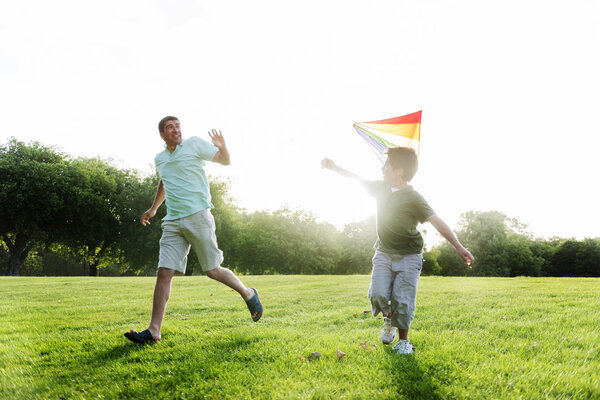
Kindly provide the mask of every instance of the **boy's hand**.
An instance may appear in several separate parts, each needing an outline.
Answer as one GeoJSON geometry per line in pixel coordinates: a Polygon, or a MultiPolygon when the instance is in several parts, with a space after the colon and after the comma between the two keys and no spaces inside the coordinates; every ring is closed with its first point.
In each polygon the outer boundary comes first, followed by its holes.
{"type": "Polygon", "coordinates": [[[336,165],[334,161],[330,159],[326,158],[324,158],[321,163],[321,167],[325,169],[334,169],[336,165]]]}
{"type": "Polygon", "coordinates": [[[472,266],[474,262],[474,258],[470,252],[465,248],[462,246],[458,248],[457,247],[457,252],[459,255],[468,266],[472,266]]]}

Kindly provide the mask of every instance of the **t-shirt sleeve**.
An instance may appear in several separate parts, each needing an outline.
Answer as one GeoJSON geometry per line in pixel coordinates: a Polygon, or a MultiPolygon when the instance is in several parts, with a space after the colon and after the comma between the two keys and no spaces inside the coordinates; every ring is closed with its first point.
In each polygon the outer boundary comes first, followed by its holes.
{"type": "Polygon", "coordinates": [[[421,223],[425,222],[433,216],[436,215],[434,211],[423,197],[419,194],[415,192],[415,205],[414,210],[415,216],[421,223]]]}
{"type": "Polygon", "coordinates": [[[194,136],[189,139],[193,147],[195,152],[200,159],[204,160],[211,161],[219,150],[217,147],[203,139],[194,136]]]}
{"type": "Polygon", "coordinates": [[[386,188],[386,186],[383,181],[364,181],[363,184],[366,189],[368,194],[371,196],[375,197],[379,197],[385,192],[386,188]]]}

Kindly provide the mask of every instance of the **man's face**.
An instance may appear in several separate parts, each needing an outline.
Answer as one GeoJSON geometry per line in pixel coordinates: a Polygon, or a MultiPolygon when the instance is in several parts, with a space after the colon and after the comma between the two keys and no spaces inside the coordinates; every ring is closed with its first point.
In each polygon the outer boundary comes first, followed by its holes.
{"type": "Polygon", "coordinates": [[[166,121],[163,132],[160,133],[160,135],[167,145],[168,146],[176,146],[180,144],[182,140],[180,122],[176,120],[170,120],[166,121]]]}

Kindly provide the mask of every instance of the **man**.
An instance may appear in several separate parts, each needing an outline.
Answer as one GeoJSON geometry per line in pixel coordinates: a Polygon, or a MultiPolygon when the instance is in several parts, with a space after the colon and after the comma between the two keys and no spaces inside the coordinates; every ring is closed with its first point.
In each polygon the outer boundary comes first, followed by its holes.
{"type": "Polygon", "coordinates": [[[208,180],[203,167],[206,160],[225,165],[230,165],[230,155],[221,132],[213,129],[209,134],[213,145],[195,136],[182,141],[180,121],[176,117],[168,116],[159,121],[159,132],[166,146],[165,150],[155,156],[155,165],[161,178],[153,204],[141,217],[141,225],[147,226],[161,204],[166,200],[167,214],[162,222],[163,233],[161,238],[157,278],[154,293],[151,321],[147,329],[139,332],[132,329],[124,335],[133,342],[145,344],[160,340],[162,323],[167,303],[170,295],[172,278],[177,274],[184,274],[190,247],[193,248],[206,275],[228,286],[238,292],[245,301],[255,322],[261,318],[263,310],[257,291],[253,288],[247,288],[231,270],[220,266],[223,260],[222,251],[217,247],[214,219],[210,211],[212,207],[208,180]]]}

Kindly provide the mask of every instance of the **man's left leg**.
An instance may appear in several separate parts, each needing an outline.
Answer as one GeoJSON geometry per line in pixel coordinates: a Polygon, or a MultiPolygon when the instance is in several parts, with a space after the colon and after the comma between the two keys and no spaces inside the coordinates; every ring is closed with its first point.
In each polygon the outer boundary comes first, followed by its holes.
{"type": "Polygon", "coordinates": [[[246,303],[250,311],[252,320],[255,322],[259,320],[262,316],[263,308],[258,296],[256,289],[251,289],[247,288],[231,270],[219,266],[219,267],[206,271],[205,274],[210,278],[218,281],[237,291],[242,297],[246,303]]]}
{"type": "Polygon", "coordinates": [[[222,283],[238,292],[246,303],[255,322],[259,320],[262,315],[262,305],[259,300],[257,291],[251,288],[247,288],[231,270],[220,266],[223,261],[223,253],[218,247],[215,231],[215,225],[214,218],[208,209],[185,218],[185,234],[187,239],[191,244],[206,275],[210,278],[222,283]]]}
{"type": "Polygon", "coordinates": [[[253,290],[246,287],[236,275],[230,270],[226,268],[219,266],[218,267],[204,272],[210,278],[222,283],[238,292],[242,297],[246,301],[250,300],[255,294],[253,290]]]}

